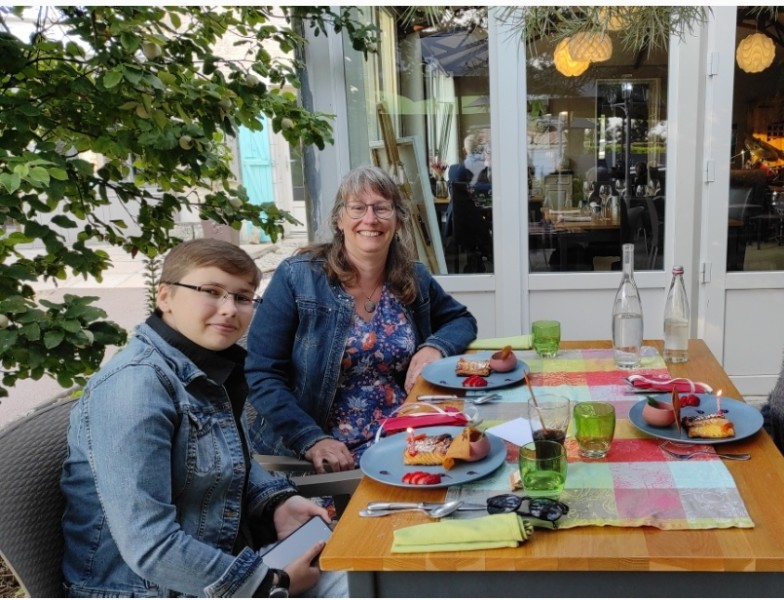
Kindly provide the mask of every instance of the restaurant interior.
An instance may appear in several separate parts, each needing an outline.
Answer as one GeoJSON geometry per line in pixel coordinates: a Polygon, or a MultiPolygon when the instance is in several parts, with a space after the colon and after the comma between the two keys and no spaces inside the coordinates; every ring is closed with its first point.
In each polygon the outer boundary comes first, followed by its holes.
{"type": "MultiPolygon", "coordinates": [[[[668,187],[666,173],[668,134],[668,48],[630,53],[618,42],[608,48],[590,44],[584,61],[570,55],[581,49],[542,37],[526,54],[527,115],[529,272],[618,270],[622,243],[635,244],[635,270],[662,270],[667,202],[676,202],[680,191],[668,187]]],[[[448,273],[493,272],[492,235],[493,209],[487,35],[482,23],[472,22],[463,28],[443,30],[423,26],[405,35],[418,37],[425,70],[425,92],[433,95],[435,111],[429,110],[425,151],[431,168],[430,181],[437,213],[439,231],[448,273]],[[484,170],[487,184],[480,192],[476,185],[477,173],[464,185],[453,186],[454,166],[465,158],[464,141],[471,135],[479,141],[476,154],[484,170]],[[444,144],[445,127],[452,128],[454,140],[444,144]],[[442,108],[452,106],[447,115],[442,108]]],[[[730,161],[727,271],[784,270],[784,60],[783,16],[750,7],[737,8],[737,59],[735,64],[730,161]]],[[[403,76],[401,93],[406,94],[408,84],[403,76]]]]}

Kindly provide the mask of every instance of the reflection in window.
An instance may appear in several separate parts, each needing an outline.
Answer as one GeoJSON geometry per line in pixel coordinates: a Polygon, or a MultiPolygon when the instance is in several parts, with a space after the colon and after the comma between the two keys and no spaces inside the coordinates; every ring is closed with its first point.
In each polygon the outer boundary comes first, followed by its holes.
{"type": "Polygon", "coordinates": [[[755,7],[740,7],[738,13],[735,48],[745,40],[747,44],[758,34],[771,41],[767,42],[774,55],[768,66],[752,64],[757,60],[764,58],[765,52],[741,53],[735,63],[728,221],[727,271],[744,271],[784,270],[784,99],[781,94],[780,83],[784,78],[784,62],[781,51],[781,38],[775,34],[784,26],[784,14],[776,18],[770,13],[755,13],[755,7]]]}
{"type": "Polygon", "coordinates": [[[486,9],[444,9],[435,25],[425,14],[400,7],[363,8],[366,18],[381,27],[383,44],[366,62],[359,55],[356,60],[346,61],[346,78],[351,106],[363,109],[349,113],[353,165],[372,160],[401,179],[406,179],[416,210],[415,236],[421,260],[435,273],[493,273],[492,232],[492,155],[490,125],[486,9]],[[388,129],[399,143],[402,170],[389,165],[387,159],[388,129]],[[359,148],[362,136],[369,153],[359,148]]]}
{"type": "Polygon", "coordinates": [[[635,244],[635,270],[661,269],[664,232],[667,124],[666,115],[667,51],[630,54],[617,42],[608,61],[591,63],[585,70],[576,69],[576,75],[566,75],[554,65],[553,54],[557,45],[544,39],[536,45],[538,53],[527,56],[527,137],[529,197],[528,201],[530,268],[532,272],[613,270],[620,268],[621,244],[635,244]]]}

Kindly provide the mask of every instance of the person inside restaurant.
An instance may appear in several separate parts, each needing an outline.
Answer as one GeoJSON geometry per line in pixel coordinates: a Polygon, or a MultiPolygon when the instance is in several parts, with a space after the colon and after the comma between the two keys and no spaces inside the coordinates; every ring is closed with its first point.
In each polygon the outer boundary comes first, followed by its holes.
{"type": "Polygon", "coordinates": [[[373,440],[381,422],[402,404],[425,364],[462,352],[477,334],[477,322],[466,307],[447,294],[423,264],[414,260],[414,246],[407,226],[412,210],[393,180],[378,167],[362,166],[351,171],[341,181],[329,220],[332,240],[304,247],[277,267],[249,330],[246,372],[250,389],[249,401],[260,415],[253,425],[252,443],[261,454],[292,455],[312,461],[316,472],[347,470],[356,467],[361,454],[373,440]]]}
{"type": "Polygon", "coordinates": [[[137,327],[131,341],[92,377],[71,411],[67,454],[60,483],[67,504],[62,520],[64,542],[63,574],[68,595],[87,597],[179,596],[210,597],[236,596],[243,597],[310,593],[318,596],[347,594],[345,573],[330,573],[320,579],[319,567],[312,564],[325,543],[316,543],[282,569],[268,568],[258,550],[290,534],[313,515],[328,519],[327,510],[300,496],[288,480],[265,472],[251,457],[243,412],[247,391],[243,368],[245,352],[236,343],[246,330],[258,300],[254,295],[262,276],[254,261],[240,247],[222,240],[202,238],[183,243],[169,252],[163,263],[155,313],[137,327]]]}

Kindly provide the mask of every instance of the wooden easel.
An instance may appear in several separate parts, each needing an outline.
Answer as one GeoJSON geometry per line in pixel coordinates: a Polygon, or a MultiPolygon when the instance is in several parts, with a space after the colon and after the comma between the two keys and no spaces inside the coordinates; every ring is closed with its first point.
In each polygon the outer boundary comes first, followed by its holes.
{"type": "Polygon", "coordinates": [[[407,175],[404,163],[400,159],[395,133],[392,124],[391,118],[383,102],[377,105],[377,111],[387,159],[387,171],[397,183],[403,195],[409,202],[412,216],[411,223],[413,230],[413,236],[416,243],[419,256],[428,266],[432,273],[440,273],[439,266],[433,246],[433,241],[422,213],[423,208],[416,201],[413,195],[410,181],[407,175]]]}

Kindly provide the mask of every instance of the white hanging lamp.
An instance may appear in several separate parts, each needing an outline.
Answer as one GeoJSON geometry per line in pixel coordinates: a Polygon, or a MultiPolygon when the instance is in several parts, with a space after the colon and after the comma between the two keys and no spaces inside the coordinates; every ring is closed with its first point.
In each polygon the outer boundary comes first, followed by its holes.
{"type": "Polygon", "coordinates": [[[584,32],[576,34],[568,43],[569,52],[572,58],[578,61],[601,62],[608,60],[612,55],[612,42],[609,36],[603,33],[594,32],[590,33],[584,32]]]}
{"type": "Polygon", "coordinates": [[[757,32],[746,37],[739,43],[736,52],[736,60],[739,67],[744,71],[748,73],[758,73],[768,68],[772,63],[775,57],[775,44],[767,35],[757,32]]]}
{"type": "Polygon", "coordinates": [[[578,76],[585,72],[590,65],[590,61],[578,61],[573,59],[569,52],[568,44],[569,45],[570,38],[564,38],[557,46],[554,52],[554,64],[557,70],[562,74],[568,77],[578,76]]]}

